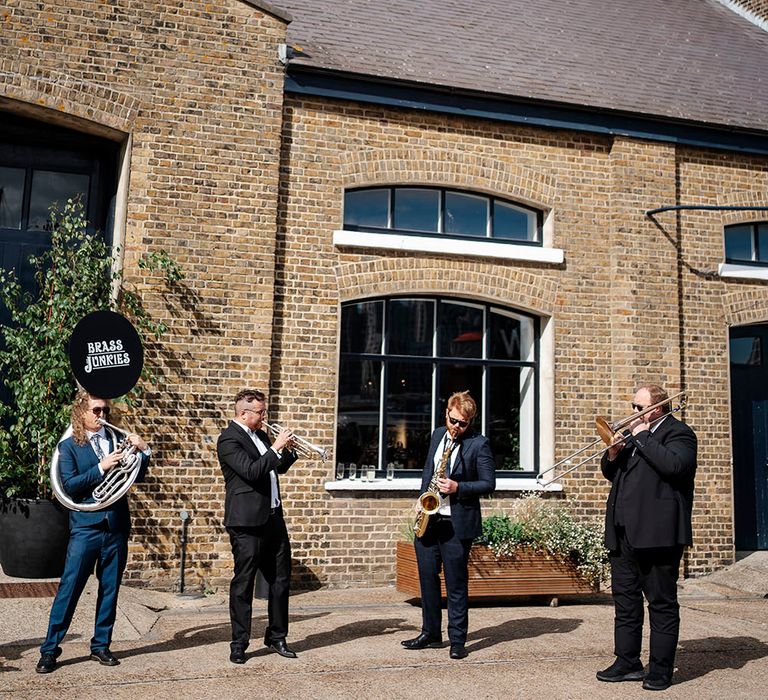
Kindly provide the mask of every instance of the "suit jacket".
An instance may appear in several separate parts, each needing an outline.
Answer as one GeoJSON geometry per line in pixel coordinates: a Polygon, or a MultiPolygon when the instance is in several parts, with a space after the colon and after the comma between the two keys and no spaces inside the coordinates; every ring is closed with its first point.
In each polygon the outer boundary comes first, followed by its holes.
{"type": "MultiPolygon", "coordinates": [[[[297,453],[283,449],[281,457],[271,448],[262,456],[250,437],[240,425],[231,420],[229,425],[219,436],[217,444],[217,454],[224,475],[226,492],[224,526],[229,527],[263,526],[269,517],[271,506],[271,480],[269,475],[272,470],[277,474],[284,474],[297,459],[297,453]]],[[[265,431],[257,431],[257,435],[265,445],[270,446],[271,442],[265,431]]]]}
{"type": "Polygon", "coordinates": [[[697,439],[695,433],[687,426],[669,414],[652,433],[645,431],[630,439],[614,461],[609,461],[607,452],[603,455],[601,463],[602,474],[613,484],[607,502],[605,526],[605,546],[612,550],[619,548],[615,528],[615,514],[618,510],[628,543],[634,548],[650,548],[692,544],[691,520],[695,474],[697,466],[697,439]]]}
{"type": "MultiPolygon", "coordinates": [[[[73,501],[80,503],[93,503],[92,490],[106,478],[98,467],[99,460],[89,441],[84,445],[79,445],[70,437],[59,444],[59,472],[62,486],[73,501]]],[[[70,528],[95,526],[107,519],[111,531],[129,533],[131,524],[127,498],[126,495],[108,507],[95,511],[71,511],[69,516],[70,528]]],[[[142,481],[145,477],[149,462],[149,456],[142,454],[142,461],[136,481],[142,481]]],[[[108,432],[108,439],[111,450],[115,449],[108,432]]]]}
{"type": "MultiPolygon", "coordinates": [[[[451,519],[454,531],[459,539],[474,539],[482,534],[480,496],[492,493],[495,489],[495,466],[488,439],[481,434],[467,432],[460,440],[460,449],[448,478],[458,482],[458,491],[450,495],[451,519]]],[[[435,454],[447,431],[446,426],[434,430],[422,477],[421,494],[427,490],[434,473],[434,460],[435,454]]]]}

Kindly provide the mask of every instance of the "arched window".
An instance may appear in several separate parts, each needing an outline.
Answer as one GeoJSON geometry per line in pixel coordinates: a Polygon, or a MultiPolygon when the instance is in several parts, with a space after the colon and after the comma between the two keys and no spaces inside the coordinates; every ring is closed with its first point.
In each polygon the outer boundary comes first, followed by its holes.
{"type": "Polygon", "coordinates": [[[337,457],[340,461],[375,465],[380,474],[392,462],[397,475],[413,476],[421,471],[433,428],[444,424],[445,401],[454,391],[469,390],[479,407],[473,428],[489,437],[498,471],[529,475],[538,471],[538,445],[539,323],[537,318],[514,310],[483,303],[447,298],[408,296],[346,303],[342,307],[338,404],[337,457]]]}
{"type": "Polygon", "coordinates": [[[398,186],[346,190],[344,202],[344,229],[348,231],[393,232],[411,235],[438,235],[456,238],[484,238],[526,244],[541,245],[542,212],[517,203],[486,195],[448,189],[428,187],[398,186]]]}

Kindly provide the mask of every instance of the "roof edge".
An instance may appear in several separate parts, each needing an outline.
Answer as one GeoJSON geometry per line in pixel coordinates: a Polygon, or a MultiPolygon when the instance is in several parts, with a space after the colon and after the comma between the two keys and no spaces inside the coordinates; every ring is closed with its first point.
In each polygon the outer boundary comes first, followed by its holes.
{"type": "Polygon", "coordinates": [[[745,19],[765,31],[768,31],[768,19],[748,9],[735,0],[717,0],[715,1],[724,6],[731,11],[745,19]]]}
{"type": "Polygon", "coordinates": [[[238,0],[241,2],[251,6],[277,18],[289,25],[293,20],[292,15],[286,11],[268,2],[261,0],[238,0]]]}
{"type": "Polygon", "coordinates": [[[594,107],[510,97],[395,80],[350,73],[330,71],[289,62],[285,85],[285,92],[369,103],[544,127],[623,136],[760,155],[768,155],[768,131],[730,125],[715,124],[594,107]]]}

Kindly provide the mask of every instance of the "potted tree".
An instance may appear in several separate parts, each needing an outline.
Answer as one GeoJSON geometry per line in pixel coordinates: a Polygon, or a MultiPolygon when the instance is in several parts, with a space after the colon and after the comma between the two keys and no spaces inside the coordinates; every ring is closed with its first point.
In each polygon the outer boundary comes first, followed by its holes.
{"type": "MultiPolygon", "coordinates": [[[[36,291],[26,291],[14,271],[0,270],[0,300],[9,312],[10,322],[0,327],[0,378],[5,390],[0,407],[0,564],[7,575],[29,578],[58,577],[62,571],[68,536],[67,511],[52,500],[49,478],[49,467],[54,448],[69,422],[69,409],[76,387],[67,354],[67,344],[75,325],[85,314],[102,309],[119,310],[132,318],[141,331],[160,337],[166,328],[152,321],[143,310],[138,296],[122,287],[120,273],[115,270],[113,253],[99,235],[89,232],[80,200],[69,200],[61,210],[54,206],[50,215],[51,246],[42,254],[29,260],[35,273],[36,291]]],[[[181,280],[181,272],[163,252],[143,258],[141,265],[148,268],[164,268],[167,282],[181,280]]]]}
{"type": "MultiPolygon", "coordinates": [[[[558,595],[596,592],[607,571],[608,554],[602,543],[602,521],[577,521],[569,511],[565,503],[541,498],[538,493],[530,493],[515,501],[509,513],[491,514],[483,519],[483,537],[472,546],[469,564],[469,594],[471,598],[495,598],[515,596],[543,596],[555,602],[558,595]]],[[[416,596],[420,595],[418,576],[412,542],[400,541],[397,546],[397,590],[416,596]]]]}

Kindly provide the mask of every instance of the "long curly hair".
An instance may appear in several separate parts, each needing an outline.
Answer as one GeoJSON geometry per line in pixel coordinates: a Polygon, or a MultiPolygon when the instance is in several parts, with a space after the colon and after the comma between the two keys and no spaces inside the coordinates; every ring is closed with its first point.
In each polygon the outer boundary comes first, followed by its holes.
{"type": "MultiPolygon", "coordinates": [[[[82,446],[86,444],[87,440],[86,430],[84,421],[85,415],[88,410],[90,400],[99,398],[92,395],[83,389],[79,389],[77,393],[71,409],[71,422],[73,430],[73,438],[76,444],[82,446]]],[[[111,407],[111,403],[106,400],[107,406],[111,407]]]]}

